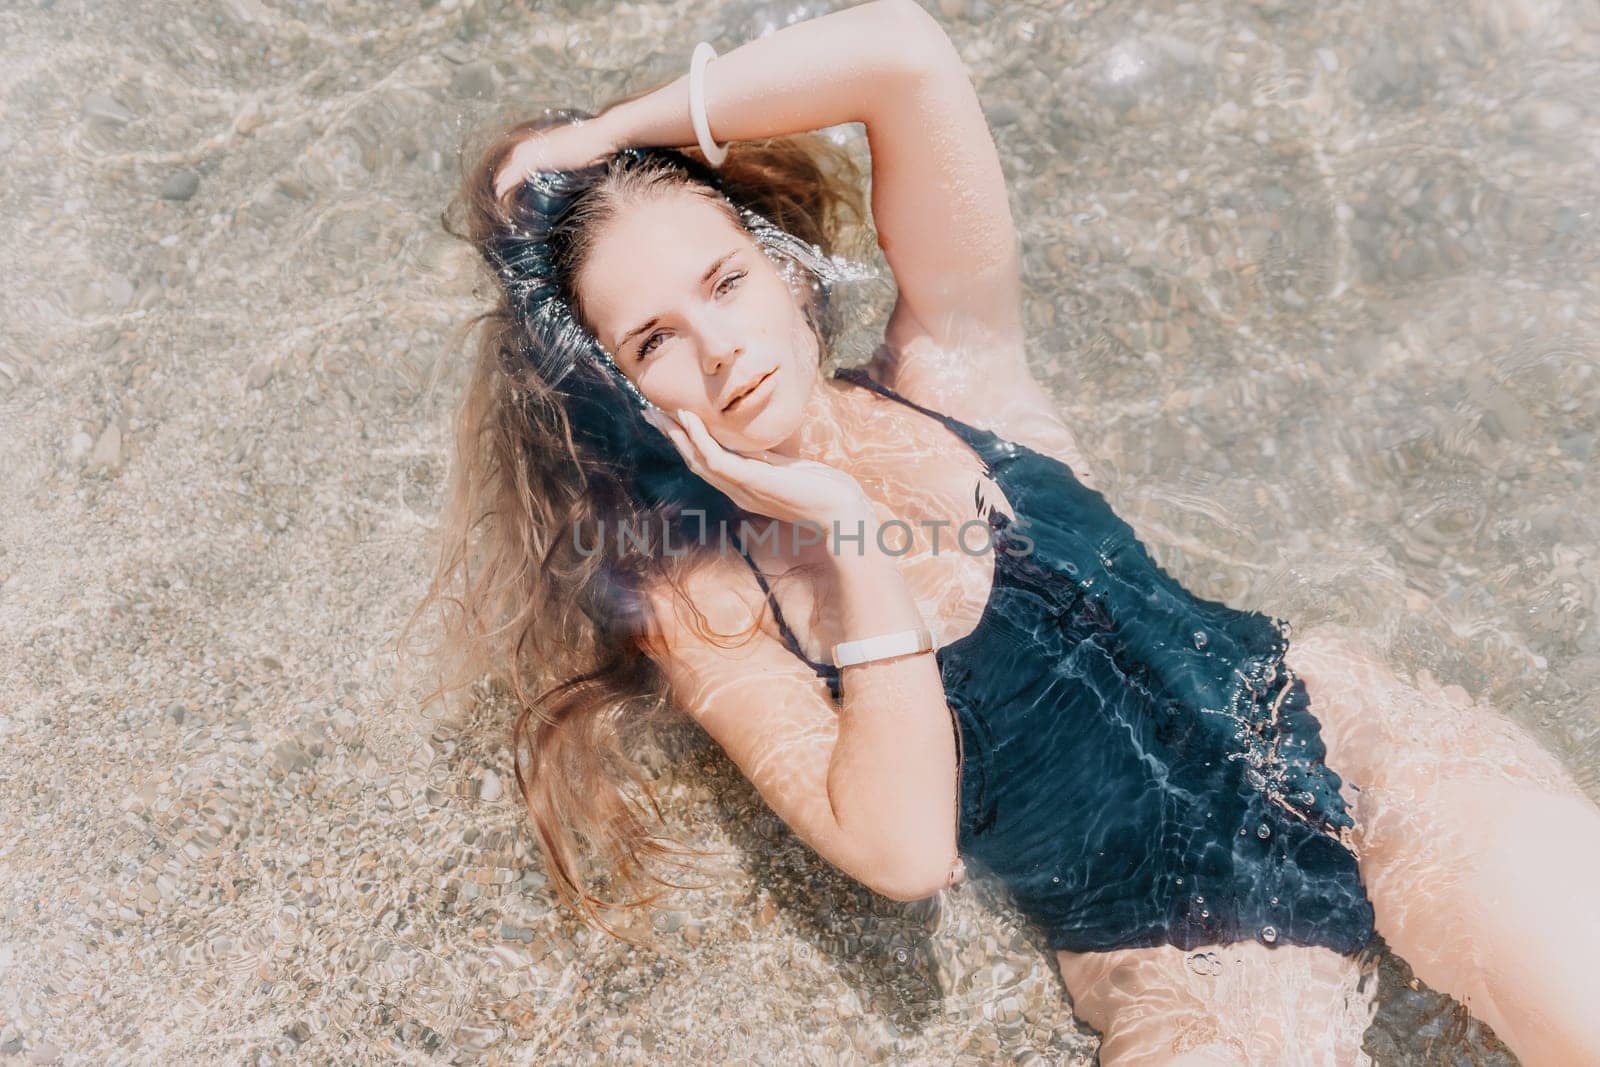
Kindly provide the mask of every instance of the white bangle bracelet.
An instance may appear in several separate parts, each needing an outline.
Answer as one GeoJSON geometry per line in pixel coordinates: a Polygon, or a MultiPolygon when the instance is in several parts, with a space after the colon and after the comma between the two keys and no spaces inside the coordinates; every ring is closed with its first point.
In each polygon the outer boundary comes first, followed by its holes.
{"type": "Polygon", "coordinates": [[[691,119],[699,146],[710,166],[719,167],[727,157],[727,145],[718,146],[714,142],[707,119],[704,92],[705,65],[711,59],[716,57],[716,52],[708,42],[702,41],[696,45],[692,55],[689,73],[689,91],[691,119]]]}
{"type": "Polygon", "coordinates": [[[915,653],[931,651],[934,647],[932,635],[926,627],[912,629],[838,643],[833,646],[833,663],[839,668],[915,653]]]}

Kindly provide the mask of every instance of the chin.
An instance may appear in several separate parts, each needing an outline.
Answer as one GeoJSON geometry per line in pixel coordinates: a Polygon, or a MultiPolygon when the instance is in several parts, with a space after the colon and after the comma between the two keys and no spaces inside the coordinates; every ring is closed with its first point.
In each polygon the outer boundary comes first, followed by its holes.
{"type": "Polygon", "coordinates": [[[780,405],[776,396],[768,407],[738,429],[732,436],[745,443],[742,448],[752,451],[772,449],[790,439],[797,431],[802,421],[802,413],[796,405],[791,411],[789,405],[780,405]]]}

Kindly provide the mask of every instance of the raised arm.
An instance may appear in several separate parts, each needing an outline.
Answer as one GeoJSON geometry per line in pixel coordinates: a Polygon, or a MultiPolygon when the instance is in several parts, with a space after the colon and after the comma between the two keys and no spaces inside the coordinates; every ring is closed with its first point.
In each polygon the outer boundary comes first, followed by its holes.
{"type": "MultiPolygon", "coordinates": [[[[878,0],[798,23],[725,52],[706,67],[707,119],[717,142],[764,138],[859,121],[866,127],[872,162],[872,207],[879,241],[899,288],[899,299],[886,334],[900,353],[915,353],[920,342],[994,366],[974,368],[980,372],[1024,372],[1018,246],[998,156],[976,95],[958,53],[936,21],[911,0],[878,0]]],[[[598,119],[615,145],[694,145],[686,74],[656,90],[612,108],[598,119]]]]}

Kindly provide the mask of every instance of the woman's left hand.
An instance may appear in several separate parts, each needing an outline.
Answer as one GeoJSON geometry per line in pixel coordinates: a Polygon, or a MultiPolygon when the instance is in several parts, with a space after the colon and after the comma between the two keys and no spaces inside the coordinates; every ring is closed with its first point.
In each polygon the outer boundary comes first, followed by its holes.
{"type": "Polygon", "coordinates": [[[615,152],[619,147],[609,125],[600,117],[551,127],[532,134],[518,144],[496,175],[495,184],[496,199],[503,202],[507,194],[537,172],[571,170],[596,162],[615,152]]]}
{"type": "Polygon", "coordinates": [[[678,450],[689,469],[744,510],[794,524],[807,523],[827,530],[834,521],[848,525],[852,520],[872,518],[872,506],[855,478],[845,471],[820,462],[782,455],[763,450],[743,454],[723,448],[696,413],[681,409],[676,421],[657,409],[645,413],[645,419],[664,433],[678,450]]]}

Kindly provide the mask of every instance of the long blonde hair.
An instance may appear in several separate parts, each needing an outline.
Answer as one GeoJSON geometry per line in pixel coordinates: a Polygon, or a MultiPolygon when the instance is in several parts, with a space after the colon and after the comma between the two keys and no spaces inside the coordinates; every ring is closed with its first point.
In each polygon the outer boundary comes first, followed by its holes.
{"type": "MultiPolygon", "coordinates": [[[[401,633],[404,648],[424,615],[439,615],[437,641],[425,650],[432,701],[489,677],[515,704],[511,731],[517,782],[553,887],[586,923],[633,942],[607,915],[650,905],[673,883],[652,870],[658,861],[684,867],[703,854],[660,832],[663,822],[642,767],[627,748],[668,706],[663,678],[639,644],[653,624],[640,592],[646,580],[664,580],[680,598],[684,561],[669,575],[661,553],[599,539],[599,551],[579,552],[574,532],[610,522],[651,530],[685,504],[731,508],[731,502],[689,473],[676,455],[650,451],[651,435],[628,429],[638,412],[617,401],[615,382],[550,339],[531,327],[527,308],[508,284],[504,243],[509,233],[527,233],[526,203],[497,203],[493,179],[519,141],[578,112],[513,124],[474,154],[443,221],[447,231],[471,244],[495,278],[498,299],[464,331],[476,351],[456,420],[452,471],[435,574],[401,633]],[[625,892],[606,900],[592,890],[601,878],[625,892]]],[[[828,253],[855,253],[868,229],[859,167],[844,149],[818,134],[735,143],[715,177],[721,200],[758,211],[782,229],[828,253]]],[[[578,194],[558,219],[563,278],[570,283],[600,224],[645,191],[673,185],[710,193],[699,152],[657,149],[621,154],[577,182],[578,194]]],[[[832,324],[824,317],[812,321],[826,353],[832,324]]]]}

